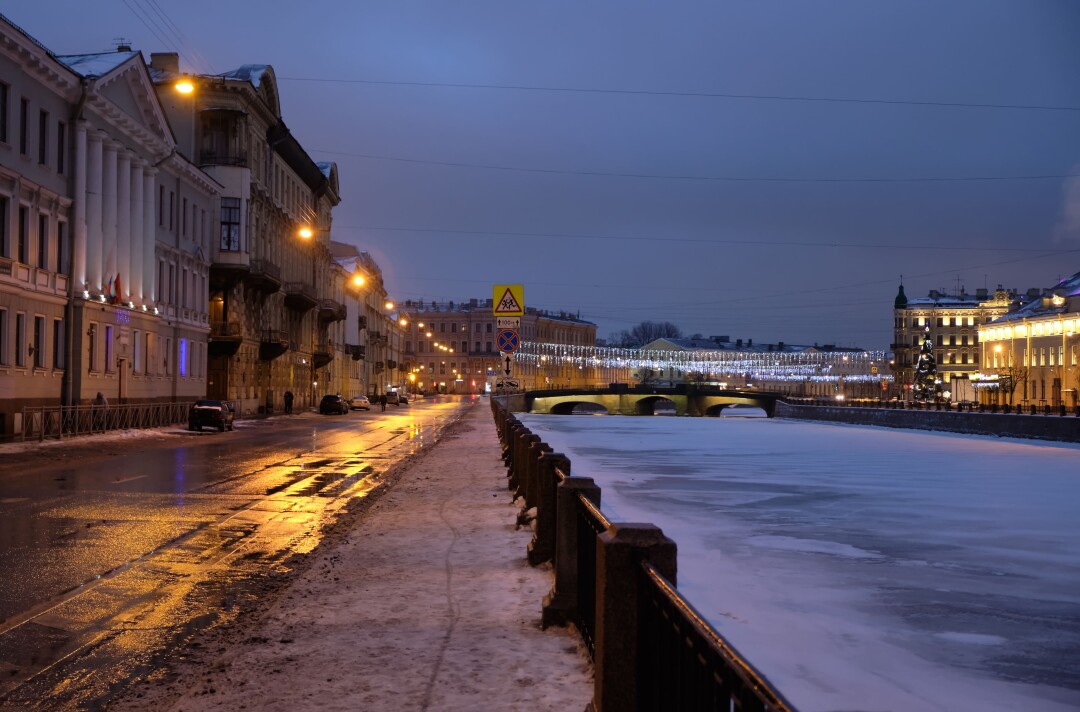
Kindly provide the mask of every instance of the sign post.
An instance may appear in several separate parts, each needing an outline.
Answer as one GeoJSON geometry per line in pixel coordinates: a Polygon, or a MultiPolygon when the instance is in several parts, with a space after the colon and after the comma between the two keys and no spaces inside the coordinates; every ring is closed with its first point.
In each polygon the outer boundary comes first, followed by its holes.
{"type": "Polygon", "coordinates": [[[520,337],[521,317],[525,314],[523,285],[517,284],[493,285],[492,308],[498,330],[497,345],[499,352],[503,354],[505,375],[499,378],[496,384],[497,392],[517,392],[518,383],[510,378],[512,373],[512,354],[520,347],[520,337]]]}

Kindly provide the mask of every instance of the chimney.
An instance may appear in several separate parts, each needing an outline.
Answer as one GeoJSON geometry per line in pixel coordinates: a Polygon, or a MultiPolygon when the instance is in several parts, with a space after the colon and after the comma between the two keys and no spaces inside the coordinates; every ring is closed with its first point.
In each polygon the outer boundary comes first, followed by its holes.
{"type": "Polygon", "coordinates": [[[976,293],[976,297],[979,299],[986,299],[988,295],[988,290],[985,288],[977,288],[976,293]]]}
{"type": "Polygon", "coordinates": [[[742,347],[742,339],[737,339],[736,342],[736,347],[742,347]]]}
{"type": "Polygon", "coordinates": [[[752,339],[748,339],[747,345],[748,347],[752,347],[753,345],[753,341],[752,339]]]}
{"type": "Polygon", "coordinates": [[[778,350],[782,352],[784,349],[784,342],[782,341],[781,340],[778,344],[778,350]]]}
{"type": "Polygon", "coordinates": [[[151,67],[156,70],[163,72],[177,74],[179,73],[179,58],[178,53],[151,53],[151,67]]]}
{"type": "Polygon", "coordinates": [[[471,308],[477,308],[478,306],[478,299],[476,298],[470,298],[469,303],[471,308]]]}

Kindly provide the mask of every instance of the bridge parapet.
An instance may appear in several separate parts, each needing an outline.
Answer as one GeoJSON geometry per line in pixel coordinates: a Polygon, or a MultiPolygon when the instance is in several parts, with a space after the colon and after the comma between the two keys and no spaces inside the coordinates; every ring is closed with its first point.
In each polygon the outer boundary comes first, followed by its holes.
{"type": "Polygon", "coordinates": [[[769,418],[775,415],[777,400],[782,399],[779,394],[749,391],[732,391],[681,386],[676,388],[585,390],[564,389],[548,391],[530,391],[525,393],[524,402],[526,412],[558,414],[571,414],[578,405],[592,404],[602,407],[611,415],[655,415],[656,404],[667,401],[674,405],[676,415],[705,416],[717,416],[724,408],[734,405],[745,405],[763,408],[769,418]]]}

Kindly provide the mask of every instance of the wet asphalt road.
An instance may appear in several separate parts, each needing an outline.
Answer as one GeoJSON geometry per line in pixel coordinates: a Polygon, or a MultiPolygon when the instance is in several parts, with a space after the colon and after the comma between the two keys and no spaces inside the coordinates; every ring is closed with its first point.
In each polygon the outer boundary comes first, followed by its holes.
{"type": "Polygon", "coordinates": [[[340,416],[304,415],[237,422],[236,431],[191,433],[178,426],[152,441],[109,439],[73,442],[74,454],[63,460],[25,458],[22,464],[0,461],[0,709],[99,709],[134,681],[162,670],[172,655],[183,654],[180,643],[202,628],[224,622],[257,605],[260,595],[281,582],[320,541],[348,507],[372,491],[389,468],[437,440],[443,428],[472,401],[445,397],[340,416]]]}

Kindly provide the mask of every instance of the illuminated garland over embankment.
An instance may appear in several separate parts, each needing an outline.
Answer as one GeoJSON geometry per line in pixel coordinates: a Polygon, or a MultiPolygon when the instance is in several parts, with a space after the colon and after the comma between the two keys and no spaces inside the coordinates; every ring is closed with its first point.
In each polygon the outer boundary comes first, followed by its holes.
{"type": "Polygon", "coordinates": [[[834,381],[840,378],[851,382],[893,380],[885,368],[880,368],[881,374],[871,374],[871,367],[886,364],[885,351],[845,352],[772,352],[715,350],[643,350],[622,348],[578,346],[535,342],[523,342],[514,357],[517,362],[535,367],[545,364],[597,368],[618,368],[663,370],[673,368],[688,373],[696,372],[710,376],[740,376],[750,379],[778,381],[834,381]]]}

